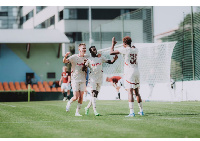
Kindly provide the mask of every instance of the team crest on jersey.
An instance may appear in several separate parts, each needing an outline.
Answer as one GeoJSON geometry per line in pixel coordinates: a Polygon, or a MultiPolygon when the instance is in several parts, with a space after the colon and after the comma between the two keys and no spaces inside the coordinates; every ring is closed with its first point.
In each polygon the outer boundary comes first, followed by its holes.
{"type": "Polygon", "coordinates": [[[67,73],[63,73],[63,77],[66,78],[67,78],[67,73]]]}

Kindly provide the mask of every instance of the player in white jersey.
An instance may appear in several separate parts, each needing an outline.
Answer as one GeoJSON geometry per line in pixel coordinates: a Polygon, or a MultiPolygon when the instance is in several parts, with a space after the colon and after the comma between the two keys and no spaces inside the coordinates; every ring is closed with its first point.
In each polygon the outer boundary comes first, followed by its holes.
{"type": "Polygon", "coordinates": [[[131,46],[131,42],[132,42],[131,38],[128,36],[127,36],[123,38],[123,50],[119,51],[118,50],[114,50],[114,47],[117,42],[115,41],[115,37],[112,38],[112,46],[110,51],[110,55],[121,54],[125,55],[124,66],[124,85],[128,92],[128,98],[129,102],[130,114],[127,116],[125,117],[131,117],[135,116],[134,110],[133,107],[134,103],[133,92],[133,90],[137,98],[138,105],[140,109],[140,112],[137,114],[144,115],[143,111],[142,102],[141,95],[140,97],[139,91],[140,81],[139,77],[138,62],[137,58],[138,56],[138,50],[135,46],[131,46]]]}
{"type": "Polygon", "coordinates": [[[83,43],[81,43],[78,48],[79,48],[79,54],[75,54],[66,59],[66,57],[71,53],[69,52],[68,51],[63,59],[63,63],[70,63],[72,64],[71,69],[71,83],[73,91],[74,96],[68,102],[66,106],[66,110],[68,113],[71,103],[74,101],[78,100],[78,103],[76,111],[75,116],[83,116],[79,114],[79,111],[81,107],[83,99],[83,95],[85,90],[86,84],[86,73],[83,71],[82,70],[83,64],[84,66],[84,60],[88,57],[85,55],[86,51],[86,45],[83,43]]]}
{"type": "Polygon", "coordinates": [[[107,63],[112,64],[117,60],[118,56],[116,54],[112,61],[110,60],[108,60],[104,57],[103,56],[99,57],[97,55],[97,51],[95,46],[91,46],[89,49],[90,53],[91,53],[91,57],[87,58],[87,60],[85,60],[85,64],[83,68],[84,71],[87,71],[87,67],[89,67],[90,68],[89,79],[90,86],[92,91],[91,90],[92,94],[90,101],[85,109],[85,114],[88,115],[89,113],[89,109],[93,104],[93,108],[95,116],[100,116],[100,115],[96,110],[96,99],[100,90],[102,82],[103,75],[102,66],[103,63],[107,63]]]}

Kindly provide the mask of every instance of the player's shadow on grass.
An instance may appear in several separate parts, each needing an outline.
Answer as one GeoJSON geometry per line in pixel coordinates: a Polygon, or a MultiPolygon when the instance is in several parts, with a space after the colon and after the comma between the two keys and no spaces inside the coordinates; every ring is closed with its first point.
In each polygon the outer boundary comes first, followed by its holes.
{"type": "Polygon", "coordinates": [[[198,115],[200,115],[200,113],[173,113],[175,114],[171,113],[145,113],[146,116],[154,115],[157,116],[179,116],[177,115],[185,116],[183,115],[187,116],[198,115]]]}

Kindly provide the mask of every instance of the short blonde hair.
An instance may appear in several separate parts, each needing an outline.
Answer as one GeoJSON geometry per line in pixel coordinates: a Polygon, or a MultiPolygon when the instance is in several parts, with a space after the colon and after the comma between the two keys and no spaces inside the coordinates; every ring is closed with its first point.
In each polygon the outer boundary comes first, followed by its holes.
{"type": "Polygon", "coordinates": [[[63,66],[63,70],[65,67],[67,70],[67,66],[63,66]]]}
{"type": "Polygon", "coordinates": [[[82,46],[82,45],[86,46],[86,44],[84,43],[80,43],[78,47],[82,46]]]}

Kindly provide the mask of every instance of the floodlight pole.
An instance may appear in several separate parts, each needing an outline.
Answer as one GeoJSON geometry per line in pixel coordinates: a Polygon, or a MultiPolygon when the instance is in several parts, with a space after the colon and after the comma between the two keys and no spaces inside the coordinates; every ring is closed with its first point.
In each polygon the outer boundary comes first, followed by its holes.
{"type": "Polygon", "coordinates": [[[182,101],[183,99],[183,88],[184,74],[183,69],[184,67],[183,68],[184,64],[184,32],[185,32],[184,28],[185,24],[184,26],[184,20],[185,16],[184,15],[184,11],[183,13],[183,35],[182,33],[183,43],[182,56],[182,101]]]}
{"type": "Polygon", "coordinates": [[[91,6],[89,6],[89,48],[91,46],[92,42],[92,17],[91,10],[91,6]]]}
{"type": "Polygon", "coordinates": [[[195,69],[194,56],[194,27],[193,22],[194,24],[193,19],[193,6],[191,6],[191,36],[192,40],[191,38],[192,42],[191,46],[192,52],[192,60],[193,74],[193,80],[195,80],[195,69]]]}

